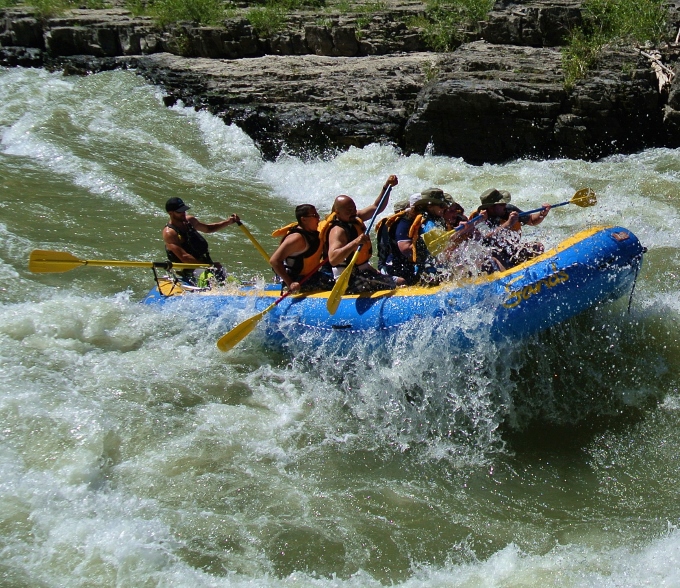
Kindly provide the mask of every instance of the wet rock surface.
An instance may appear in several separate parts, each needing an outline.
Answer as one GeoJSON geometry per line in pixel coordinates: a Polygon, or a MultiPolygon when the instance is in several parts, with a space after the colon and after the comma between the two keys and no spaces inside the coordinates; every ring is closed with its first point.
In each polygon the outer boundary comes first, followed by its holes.
{"type": "MultiPolygon", "coordinates": [[[[259,36],[245,18],[227,19],[221,27],[198,27],[184,23],[162,28],[146,17],[134,17],[127,9],[76,10],[63,17],[45,20],[18,8],[0,11],[0,64],[7,66],[46,66],[72,75],[128,67],[165,89],[167,105],[179,101],[209,110],[230,124],[238,125],[255,140],[265,157],[274,158],[282,151],[310,154],[379,142],[395,144],[406,153],[430,152],[461,158],[471,163],[500,162],[519,157],[561,157],[593,159],[619,152],[630,152],[652,146],[680,146],[680,93],[676,76],[668,88],[661,88],[648,58],[632,47],[606,51],[593,73],[570,89],[565,89],[560,49],[570,30],[582,21],[579,1],[548,2],[536,0],[519,3],[499,1],[476,31],[463,31],[461,46],[449,53],[429,52],[421,30],[408,24],[410,17],[424,14],[424,5],[413,2],[391,4],[365,24],[354,15],[326,15],[320,25],[318,15],[300,13],[289,20],[286,29],[269,37],[259,36]]],[[[671,45],[662,52],[662,59],[670,71],[678,62],[678,49],[671,45]]]]}

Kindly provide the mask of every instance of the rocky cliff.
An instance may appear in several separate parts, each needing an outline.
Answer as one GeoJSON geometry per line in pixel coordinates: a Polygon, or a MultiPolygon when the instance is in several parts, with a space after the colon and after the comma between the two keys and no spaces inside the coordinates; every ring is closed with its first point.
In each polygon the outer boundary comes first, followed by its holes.
{"type": "MultiPolygon", "coordinates": [[[[285,31],[263,38],[242,18],[227,19],[222,27],[196,27],[186,23],[160,28],[147,18],[132,16],[126,9],[76,10],[61,18],[41,20],[25,9],[0,10],[0,63],[7,66],[45,66],[73,74],[128,67],[166,89],[166,103],[183,102],[209,111],[242,128],[255,140],[265,157],[274,158],[282,151],[312,153],[378,142],[394,143],[406,153],[430,152],[462,158],[471,163],[500,162],[519,157],[561,157],[593,159],[619,152],[630,152],[653,146],[680,146],[680,94],[677,77],[662,87],[646,53],[632,47],[607,50],[594,71],[571,89],[565,89],[560,49],[570,29],[581,22],[580,2],[535,0],[520,3],[499,1],[475,31],[461,31],[462,44],[451,53],[429,53],[421,30],[407,26],[409,16],[421,14],[425,7],[415,2],[393,3],[373,16],[369,23],[359,22],[357,15],[326,15],[322,25],[317,15],[301,13],[290,20],[285,31]]],[[[671,44],[660,52],[665,72],[676,67],[679,50],[671,44]]]]}

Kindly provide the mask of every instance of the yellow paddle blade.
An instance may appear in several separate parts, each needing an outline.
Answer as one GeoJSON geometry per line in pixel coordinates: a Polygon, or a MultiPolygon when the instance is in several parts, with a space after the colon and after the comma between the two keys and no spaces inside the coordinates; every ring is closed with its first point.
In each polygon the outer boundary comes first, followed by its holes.
{"type": "Polygon", "coordinates": [[[217,341],[217,347],[223,352],[229,351],[251,332],[252,332],[262,318],[276,306],[278,302],[275,302],[264,310],[239,324],[224,335],[217,341]]]}
{"type": "Polygon", "coordinates": [[[450,239],[457,231],[455,229],[445,232],[438,230],[429,231],[422,236],[431,255],[435,257],[442,253],[450,244],[450,239]],[[435,232],[439,233],[439,235],[429,239],[429,243],[427,236],[435,232]]]}
{"type": "Polygon", "coordinates": [[[429,249],[431,243],[435,242],[444,235],[447,233],[442,229],[433,229],[423,234],[423,239],[426,245],[429,249]]]}
{"type": "Polygon", "coordinates": [[[327,310],[332,316],[337,310],[341,300],[347,289],[352,272],[361,247],[359,247],[353,256],[350,262],[345,269],[337,279],[327,301],[327,310]]]}
{"type": "Polygon", "coordinates": [[[29,260],[29,271],[36,273],[57,273],[66,272],[86,264],[81,260],[69,253],[46,250],[35,250],[30,253],[29,260]]]}
{"type": "Polygon", "coordinates": [[[596,195],[594,190],[590,188],[585,188],[576,192],[569,202],[576,205],[580,207],[588,207],[593,206],[597,204],[597,200],[596,195]]]}
{"type": "Polygon", "coordinates": [[[261,245],[255,238],[248,229],[243,223],[238,223],[239,227],[253,244],[258,251],[268,264],[270,257],[261,245]]]}
{"type": "MultiPolygon", "coordinates": [[[[63,273],[82,266],[115,267],[142,267],[146,268],[161,267],[166,267],[165,262],[128,261],[106,260],[82,260],[67,252],[62,252],[46,250],[33,250],[29,257],[29,271],[36,273],[63,273]]],[[[211,266],[209,264],[172,263],[172,267],[176,269],[186,269],[207,268],[211,266]]]]}

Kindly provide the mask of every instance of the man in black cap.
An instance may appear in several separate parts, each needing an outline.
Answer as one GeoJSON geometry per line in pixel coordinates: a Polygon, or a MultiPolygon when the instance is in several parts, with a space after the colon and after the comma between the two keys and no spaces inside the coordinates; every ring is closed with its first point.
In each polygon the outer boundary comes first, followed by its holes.
{"type": "MultiPolygon", "coordinates": [[[[195,217],[185,214],[189,208],[181,198],[173,197],[168,200],[165,206],[170,218],[163,230],[163,238],[167,254],[170,261],[176,263],[189,263],[208,264],[221,267],[213,262],[209,254],[207,240],[198,232],[207,233],[213,233],[234,223],[240,222],[238,215],[233,214],[227,219],[215,223],[207,224],[200,221],[195,217]]],[[[183,277],[188,278],[192,275],[191,269],[187,272],[183,272],[183,277]]]]}

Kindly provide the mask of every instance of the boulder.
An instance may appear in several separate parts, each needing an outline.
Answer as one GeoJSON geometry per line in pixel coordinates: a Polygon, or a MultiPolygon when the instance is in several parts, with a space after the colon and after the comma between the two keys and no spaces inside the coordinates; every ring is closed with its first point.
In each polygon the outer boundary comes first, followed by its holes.
{"type": "MultiPolygon", "coordinates": [[[[84,73],[128,67],[165,88],[167,105],[180,100],[197,108],[207,108],[228,123],[238,124],[257,142],[266,158],[274,158],[284,149],[294,153],[314,153],[386,141],[409,153],[432,152],[462,158],[471,163],[498,162],[521,157],[569,157],[590,159],[655,146],[680,144],[680,88],[677,75],[668,89],[656,79],[649,62],[634,48],[610,48],[587,78],[568,89],[564,87],[561,48],[572,29],[583,21],[578,0],[498,0],[484,22],[461,31],[458,50],[444,54],[427,52],[423,30],[416,25],[426,12],[424,4],[391,0],[367,19],[365,13],[325,13],[322,25],[316,13],[300,11],[291,16],[283,29],[269,35],[258,33],[244,17],[228,18],[220,26],[206,27],[182,22],[161,28],[145,17],[134,17],[126,9],[74,10],[59,18],[40,19],[24,8],[0,9],[0,64],[58,67],[69,73],[84,73]]],[[[680,59],[678,46],[670,44],[662,50],[664,64],[675,64],[680,59]]],[[[670,2],[669,29],[680,25],[679,1],[670,2]]]]}
{"type": "Polygon", "coordinates": [[[658,91],[655,77],[639,52],[629,49],[610,50],[603,57],[597,71],[568,91],[564,87],[560,49],[494,45],[481,41],[464,45],[440,62],[440,74],[419,95],[416,107],[405,128],[404,145],[407,152],[423,152],[428,148],[435,153],[463,158],[470,163],[500,162],[519,157],[563,157],[593,159],[619,152],[628,152],[663,143],[666,132],[663,128],[663,100],[658,91]]]}
{"type": "Polygon", "coordinates": [[[407,152],[423,152],[428,148],[436,153],[463,158],[470,163],[498,162],[518,157],[549,157],[555,153],[553,135],[555,122],[566,106],[568,95],[563,86],[559,49],[493,45],[480,41],[461,46],[456,52],[442,59],[438,76],[419,95],[415,111],[406,124],[404,143],[407,152]]]}
{"type": "Polygon", "coordinates": [[[581,0],[564,0],[552,1],[536,0],[532,2],[498,1],[485,21],[480,24],[480,37],[490,43],[497,44],[542,47],[560,46],[566,44],[569,35],[574,29],[582,24],[581,0]]]}

